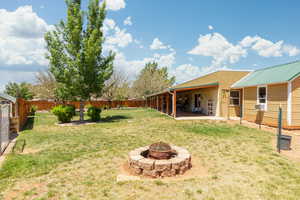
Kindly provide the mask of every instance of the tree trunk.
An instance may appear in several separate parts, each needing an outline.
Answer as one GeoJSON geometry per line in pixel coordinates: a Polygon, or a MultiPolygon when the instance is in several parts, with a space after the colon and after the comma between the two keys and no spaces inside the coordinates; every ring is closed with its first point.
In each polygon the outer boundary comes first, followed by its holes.
{"type": "Polygon", "coordinates": [[[84,120],[84,101],[80,100],[80,121],[83,122],[84,120]]]}

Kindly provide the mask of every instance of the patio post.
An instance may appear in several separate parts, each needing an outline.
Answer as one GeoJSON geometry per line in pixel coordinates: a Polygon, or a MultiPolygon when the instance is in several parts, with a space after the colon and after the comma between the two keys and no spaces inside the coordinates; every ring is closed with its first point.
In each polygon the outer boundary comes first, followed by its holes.
{"type": "Polygon", "coordinates": [[[176,118],[176,92],[174,89],[173,96],[173,117],[176,118]]]}
{"type": "Polygon", "coordinates": [[[169,95],[167,92],[166,97],[166,112],[169,116],[169,95]]]}
{"type": "Polygon", "coordinates": [[[164,96],[162,94],[161,99],[161,112],[164,112],[163,107],[164,100],[164,96]]]}
{"type": "Polygon", "coordinates": [[[156,109],[159,110],[159,96],[157,94],[156,99],[156,109]]]}

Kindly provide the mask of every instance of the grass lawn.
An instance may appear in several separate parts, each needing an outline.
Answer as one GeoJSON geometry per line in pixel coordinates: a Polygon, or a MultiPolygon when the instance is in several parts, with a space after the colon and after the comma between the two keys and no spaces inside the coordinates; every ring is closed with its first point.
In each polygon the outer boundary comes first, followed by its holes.
{"type": "Polygon", "coordinates": [[[281,156],[275,151],[271,144],[273,134],[237,125],[228,125],[224,123],[211,123],[203,121],[176,121],[153,110],[146,109],[105,110],[102,115],[103,119],[102,123],[69,127],[63,127],[55,125],[56,119],[51,113],[38,113],[35,118],[33,128],[21,132],[13,154],[9,155],[0,171],[0,199],[112,199],[121,200],[170,199],[174,200],[195,199],[256,199],[285,199],[300,199],[300,165],[281,156]],[[132,149],[150,144],[159,141],[164,141],[187,148],[192,153],[192,159],[199,160],[207,171],[206,176],[177,180],[153,180],[147,179],[117,183],[116,178],[120,171],[120,165],[126,161],[128,152],[132,149]],[[20,150],[25,145],[24,151],[20,150]]]}

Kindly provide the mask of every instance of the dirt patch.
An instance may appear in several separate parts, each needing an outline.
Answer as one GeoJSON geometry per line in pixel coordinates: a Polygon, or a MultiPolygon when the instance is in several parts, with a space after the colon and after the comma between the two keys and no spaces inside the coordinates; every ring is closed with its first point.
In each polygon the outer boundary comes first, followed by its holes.
{"type": "MultiPolygon", "coordinates": [[[[300,130],[284,130],[283,129],[282,134],[292,136],[291,145],[291,149],[289,150],[281,150],[281,154],[294,161],[299,162],[300,162],[300,130]]],[[[278,129],[276,128],[263,125],[260,128],[261,130],[273,133],[273,135],[271,143],[275,151],[277,151],[277,135],[278,129]]],[[[259,129],[259,125],[257,125],[257,124],[245,121],[242,121],[242,125],[250,128],[254,128],[259,129]]],[[[241,123],[237,120],[228,120],[227,122],[230,124],[238,124],[241,123]]]]}
{"type": "Polygon", "coordinates": [[[203,166],[203,163],[200,158],[192,156],[192,168],[187,171],[182,175],[178,175],[173,177],[153,178],[148,177],[144,176],[137,176],[130,172],[128,161],[120,165],[120,175],[128,176],[129,177],[133,177],[132,181],[133,180],[159,180],[170,181],[183,180],[195,178],[204,177],[210,176],[209,175],[207,168],[203,166]]]}
{"type": "Polygon", "coordinates": [[[31,199],[35,199],[41,196],[39,195],[47,192],[47,189],[46,184],[40,183],[33,183],[29,184],[28,182],[23,182],[25,183],[20,183],[16,185],[16,187],[12,190],[7,191],[4,195],[4,200],[8,200],[17,199],[22,197],[23,200],[24,196],[24,195],[29,197],[31,199]]]}
{"type": "Polygon", "coordinates": [[[39,149],[35,149],[27,148],[25,147],[22,153],[21,151],[21,154],[34,154],[39,152],[40,150],[39,149]]]}
{"type": "MultiPolygon", "coordinates": [[[[296,133],[288,132],[283,133],[286,135],[292,136],[291,145],[291,149],[289,150],[281,150],[280,153],[281,154],[285,156],[294,161],[299,162],[300,162],[300,136],[296,133]]],[[[274,136],[272,139],[272,145],[274,148],[274,150],[277,150],[277,136],[274,136]]]]}

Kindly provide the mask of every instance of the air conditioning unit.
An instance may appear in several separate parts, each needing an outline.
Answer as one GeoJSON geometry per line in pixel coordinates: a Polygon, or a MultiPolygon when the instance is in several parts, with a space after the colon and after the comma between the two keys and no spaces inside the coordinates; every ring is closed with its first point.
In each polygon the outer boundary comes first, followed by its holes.
{"type": "Polygon", "coordinates": [[[265,110],[265,106],[266,108],[265,104],[256,104],[255,107],[255,109],[261,111],[265,110]]]}

